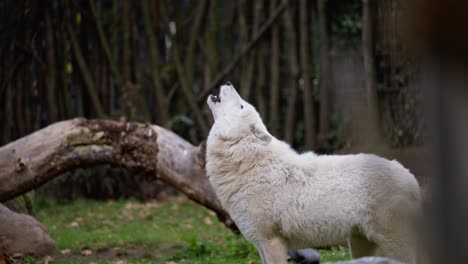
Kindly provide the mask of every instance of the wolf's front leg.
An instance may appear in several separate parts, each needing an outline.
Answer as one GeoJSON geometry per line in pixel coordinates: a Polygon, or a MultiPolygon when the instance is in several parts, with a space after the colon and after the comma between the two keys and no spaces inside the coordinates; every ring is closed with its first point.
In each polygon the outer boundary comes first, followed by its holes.
{"type": "Polygon", "coordinates": [[[271,239],[265,240],[260,243],[259,248],[260,256],[261,254],[263,264],[286,264],[288,256],[287,253],[287,245],[282,238],[273,238],[271,239]]]}
{"type": "Polygon", "coordinates": [[[265,256],[262,249],[262,244],[258,243],[254,243],[255,246],[261,258],[262,263],[266,263],[265,256]]]}

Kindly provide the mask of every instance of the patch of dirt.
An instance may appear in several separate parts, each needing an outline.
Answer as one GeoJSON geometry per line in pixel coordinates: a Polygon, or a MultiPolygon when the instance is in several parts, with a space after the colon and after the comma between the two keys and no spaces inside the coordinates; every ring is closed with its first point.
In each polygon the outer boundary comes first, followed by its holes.
{"type": "Polygon", "coordinates": [[[167,247],[161,246],[150,248],[139,246],[115,247],[109,247],[101,248],[96,250],[84,249],[80,252],[70,252],[69,250],[65,250],[59,251],[51,257],[55,260],[83,260],[83,259],[91,261],[96,260],[139,260],[144,259],[156,261],[168,256],[172,255],[178,251],[181,247],[167,247]]]}

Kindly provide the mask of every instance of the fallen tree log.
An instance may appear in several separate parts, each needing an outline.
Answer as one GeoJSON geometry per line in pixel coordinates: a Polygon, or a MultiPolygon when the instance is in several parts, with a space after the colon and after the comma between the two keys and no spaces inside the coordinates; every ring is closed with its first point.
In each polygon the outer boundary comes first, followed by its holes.
{"type": "Polygon", "coordinates": [[[159,126],[132,122],[120,122],[104,120],[89,120],[81,118],[58,122],[8,144],[0,148],[0,202],[5,201],[36,188],[64,172],[75,168],[107,163],[128,168],[129,170],[151,174],[183,193],[196,202],[214,211],[220,220],[228,227],[237,232],[237,228],[227,212],[222,207],[215,194],[205,174],[205,155],[203,147],[196,147],[170,131],[159,126]]]}

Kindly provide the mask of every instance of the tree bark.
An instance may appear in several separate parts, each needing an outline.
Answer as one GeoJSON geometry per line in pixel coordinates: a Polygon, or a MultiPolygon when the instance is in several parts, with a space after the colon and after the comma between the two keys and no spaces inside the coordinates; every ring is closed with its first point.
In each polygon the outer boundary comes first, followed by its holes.
{"type": "Polygon", "coordinates": [[[329,126],[329,97],[330,75],[329,44],[328,36],[327,23],[327,7],[326,9],[327,0],[318,0],[319,33],[320,43],[319,41],[320,51],[320,79],[319,90],[320,103],[319,126],[319,134],[318,138],[320,147],[323,147],[326,142],[327,142],[329,126]]]}
{"type": "Polygon", "coordinates": [[[236,232],[237,228],[218,200],[205,174],[205,151],[203,146],[195,147],[172,132],[156,125],[99,120],[74,119],[66,121],[55,123],[0,148],[0,201],[7,200],[36,188],[64,172],[75,168],[106,163],[125,167],[131,170],[151,174],[185,194],[191,199],[217,213],[219,219],[228,227],[236,232]]]}

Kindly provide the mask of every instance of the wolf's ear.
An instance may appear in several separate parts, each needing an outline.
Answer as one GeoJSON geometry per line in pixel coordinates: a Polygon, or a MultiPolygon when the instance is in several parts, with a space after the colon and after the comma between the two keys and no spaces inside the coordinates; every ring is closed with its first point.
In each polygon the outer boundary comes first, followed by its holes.
{"type": "Polygon", "coordinates": [[[259,128],[254,125],[251,126],[251,131],[255,137],[261,141],[261,143],[265,145],[271,142],[272,138],[268,133],[259,128]]]}

